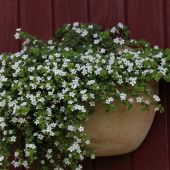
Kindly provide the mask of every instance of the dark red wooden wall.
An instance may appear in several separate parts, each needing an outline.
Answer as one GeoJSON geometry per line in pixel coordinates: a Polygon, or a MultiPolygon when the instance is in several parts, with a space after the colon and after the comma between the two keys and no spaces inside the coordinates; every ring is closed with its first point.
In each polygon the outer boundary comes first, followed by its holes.
{"type": "MultiPolygon", "coordinates": [[[[119,22],[122,22],[129,26],[131,33],[131,37],[138,39],[139,38],[144,38],[148,40],[153,44],[163,47],[170,47],[170,0],[0,0],[0,52],[9,51],[18,51],[20,43],[13,38],[16,28],[20,27],[24,30],[45,40],[49,39],[54,33],[56,29],[66,23],[77,21],[84,22],[97,23],[107,27],[109,27],[119,22]]],[[[165,106],[165,112],[161,114],[157,114],[149,134],[141,147],[134,152],[123,156],[107,157],[96,158],[94,161],[90,160],[83,161],[84,166],[84,170],[170,170],[170,147],[168,147],[170,140],[170,85],[161,81],[160,86],[160,95],[165,106]]]]}

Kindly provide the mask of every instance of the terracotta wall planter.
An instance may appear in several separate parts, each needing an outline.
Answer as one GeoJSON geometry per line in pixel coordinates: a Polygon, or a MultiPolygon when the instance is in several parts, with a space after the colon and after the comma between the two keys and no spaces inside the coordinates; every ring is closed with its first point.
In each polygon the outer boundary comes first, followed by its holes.
{"type": "MultiPolygon", "coordinates": [[[[101,105],[101,103],[97,103],[96,107],[96,111],[90,116],[88,121],[85,124],[85,128],[87,133],[91,138],[91,143],[90,147],[92,147],[97,157],[98,156],[105,156],[118,155],[128,153],[138,148],[143,141],[147,134],[152,124],[155,115],[154,108],[150,106],[150,111],[143,112],[141,111],[141,107],[139,104],[135,103],[132,109],[129,111],[117,102],[116,107],[117,105],[116,110],[115,112],[106,112],[104,106],[101,105]]],[[[154,90],[157,91],[158,87],[154,85],[154,90]]]]}

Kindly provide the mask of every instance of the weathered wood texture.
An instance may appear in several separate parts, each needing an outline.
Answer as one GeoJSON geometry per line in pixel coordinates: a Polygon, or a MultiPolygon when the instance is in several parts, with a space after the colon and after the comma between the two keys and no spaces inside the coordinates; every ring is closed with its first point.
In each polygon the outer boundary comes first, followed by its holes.
{"type": "MultiPolygon", "coordinates": [[[[19,42],[15,40],[13,36],[16,28],[20,27],[24,30],[46,41],[55,33],[56,29],[66,23],[71,23],[75,21],[95,23],[103,25],[105,27],[110,27],[120,22],[122,22],[129,26],[131,33],[131,37],[136,39],[141,38],[147,39],[149,41],[154,45],[158,45],[162,47],[170,47],[170,0],[104,0],[48,0],[0,0],[0,52],[11,51],[11,52],[19,50],[19,42]]],[[[84,170],[161,170],[169,170],[170,157],[168,155],[170,151],[168,147],[170,139],[170,116],[167,114],[170,113],[170,84],[162,82],[160,84],[160,95],[165,106],[165,112],[161,114],[157,113],[157,114],[152,127],[146,139],[143,143],[141,147],[134,152],[123,156],[107,157],[100,157],[93,161],[88,159],[83,162],[84,166],[84,170]]]]}

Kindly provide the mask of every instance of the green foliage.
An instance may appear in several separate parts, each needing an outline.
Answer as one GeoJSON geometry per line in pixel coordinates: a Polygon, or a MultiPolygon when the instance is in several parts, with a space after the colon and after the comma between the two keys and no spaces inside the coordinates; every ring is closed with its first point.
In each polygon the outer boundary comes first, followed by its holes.
{"type": "Polygon", "coordinates": [[[0,55],[0,133],[2,137],[0,140],[0,168],[8,169],[9,163],[16,167],[24,167],[28,169],[37,161],[41,170],[53,169],[56,170],[63,170],[67,168],[74,170],[79,170],[83,167],[78,163],[86,157],[94,158],[93,151],[87,147],[90,143],[90,139],[87,135],[84,129],[83,124],[95,109],[95,104],[99,102],[105,105],[107,111],[112,112],[116,111],[116,100],[129,111],[135,103],[140,103],[143,111],[148,110],[150,105],[155,105],[155,111],[163,111],[159,97],[155,94],[150,85],[150,82],[157,82],[162,78],[170,83],[170,49],[163,50],[156,46],[152,48],[149,43],[144,40],[133,40],[128,38],[128,28],[120,23],[116,26],[109,29],[104,29],[100,26],[87,24],[73,23],[64,26],[58,30],[53,38],[46,43],[18,29],[15,35],[15,39],[24,39],[23,45],[21,51],[14,53],[5,53],[0,55]],[[11,148],[15,158],[10,162],[8,158],[11,153],[11,148]]]}

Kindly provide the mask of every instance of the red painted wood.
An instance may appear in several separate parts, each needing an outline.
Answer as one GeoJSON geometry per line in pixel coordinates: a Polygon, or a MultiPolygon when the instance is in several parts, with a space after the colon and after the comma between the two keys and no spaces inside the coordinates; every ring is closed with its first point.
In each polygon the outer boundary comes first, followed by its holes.
{"type": "Polygon", "coordinates": [[[96,158],[96,165],[95,163],[96,170],[132,170],[131,167],[131,156],[130,158],[129,154],[127,155],[118,156],[112,157],[100,157],[96,158]]]}
{"type": "Polygon", "coordinates": [[[95,170],[95,160],[92,160],[87,158],[82,162],[83,168],[83,170],[95,170]]]}
{"type": "Polygon", "coordinates": [[[37,36],[42,39],[47,40],[52,37],[52,14],[51,7],[52,5],[50,0],[21,0],[20,3],[20,20],[21,28],[25,31],[37,36]]]}
{"type": "MultiPolygon", "coordinates": [[[[13,37],[16,28],[21,25],[22,29],[45,40],[49,39],[57,28],[66,23],[75,22],[73,21],[98,23],[106,27],[110,27],[118,22],[122,22],[128,24],[133,38],[144,38],[155,44],[159,45],[162,47],[170,47],[170,0],[104,0],[106,1],[98,0],[73,0],[71,1],[65,0],[13,0],[0,0],[0,52],[7,51],[18,51],[18,42],[13,37]]],[[[170,112],[170,84],[161,82],[160,94],[166,107],[165,108],[165,113],[161,114],[157,114],[150,132],[148,136],[140,148],[137,149],[134,153],[121,156],[111,157],[102,157],[98,158],[94,161],[87,159],[83,162],[84,170],[169,170],[170,159],[168,156],[168,150],[170,153],[170,146],[168,149],[168,145],[170,140],[170,116],[168,115],[170,112]]]]}
{"type": "MultiPolygon", "coordinates": [[[[80,22],[88,22],[87,9],[87,1],[85,0],[78,0],[80,1],[74,0],[70,1],[66,0],[54,0],[52,1],[53,11],[53,30],[54,32],[60,27],[67,23],[80,22]]],[[[94,161],[89,159],[85,159],[83,162],[83,169],[86,170],[94,170],[93,167],[94,161]]]]}
{"type": "MultiPolygon", "coordinates": [[[[88,11],[89,21],[92,23],[96,23],[104,26],[105,27],[111,27],[118,23],[119,22],[125,23],[126,22],[125,17],[125,4],[123,0],[117,0],[111,1],[113,0],[107,0],[104,2],[101,0],[90,0],[88,6],[88,11]]],[[[131,170],[131,156],[129,155],[123,155],[125,156],[111,157],[100,157],[96,158],[95,163],[95,170],[131,170]]]]}
{"type": "Polygon", "coordinates": [[[164,8],[164,12],[166,16],[165,15],[166,21],[165,19],[166,25],[166,27],[167,35],[165,35],[167,39],[167,47],[169,47],[170,49],[170,1],[168,0],[164,0],[165,7],[164,8]]]}
{"type": "MultiPolygon", "coordinates": [[[[163,47],[165,43],[164,34],[164,22],[163,1],[157,0],[128,0],[128,24],[130,28],[132,37],[137,38],[145,38],[153,44],[157,44],[163,47]]],[[[133,153],[133,166],[134,170],[168,170],[168,147],[167,124],[167,112],[162,113],[164,114],[157,113],[152,127],[146,140],[143,142],[142,146],[133,153]]],[[[164,86],[161,82],[160,95],[163,100],[165,96],[164,86]]]]}
{"type": "Polygon", "coordinates": [[[13,35],[14,35],[15,32],[17,27],[18,27],[18,10],[17,5],[18,7],[17,0],[11,0],[13,1],[5,0],[0,0],[0,52],[13,51],[17,51],[18,49],[18,41],[15,40],[13,35]]]}
{"type": "MultiPolygon", "coordinates": [[[[164,7],[165,5],[164,9],[164,13],[166,16],[165,15],[166,19],[165,21],[166,23],[166,27],[165,31],[167,31],[166,35],[167,41],[166,47],[170,48],[170,2],[169,0],[165,0],[164,3],[165,4],[164,7]]],[[[167,111],[168,115],[167,113],[168,121],[168,142],[169,146],[168,150],[170,154],[170,103],[169,105],[170,101],[169,103],[170,99],[170,83],[166,83],[166,100],[167,106],[166,104],[167,108],[166,106],[167,111]]],[[[169,168],[170,166],[170,155],[168,159],[169,161],[169,168]]]]}
{"type": "Polygon", "coordinates": [[[54,31],[56,31],[56,29],[62,26],[67,23],[72,23],[77,21],[78,22],[87,22],[87,1],[85,0],[70,0],[72,1],[64,0],[53,0],[53,15],[54,31]]]}
{"type": "Polygon", "coordinates": [[[100,24],[106,27],[110,27],[113,26],[119,22],[125,22],[124,7],[124,0],[104,0],[106,1],[100,0],[89,0],[88,10],[89,14],[88,13],[90,22],[100,24]]]}
{"type": "Polygon", "coordinates": [[[163,0],[129,0],[127,4],[128,10],[127,8],[128,14],[128,19],[129,27],[131,32],[131,36],[137,39],[140,38],[144,38],[151,42],[155,45],[160,45],[162,48],[164,45],[164,30],[163,11],[163,0]]]}
{"type": "MultiPolygon", "coordinates": [[[[74,0],[70,1],[66,0],[52,0],[52,4],[53,10],[52,8],[53,18],[53,32],[54,32],[60,27],[67,23],[80,22],[88,22],[87,9],[87,1],[85,0],[80,0],[78,1],[74,0]]],[[[93,169],[94,161],[89,159],[85,159],[83,162],[83,169],[86,170],[96,170],[94,169],[93,169]]]]}
{"type": "MultiPolygon", "coordinates": [[[[19,43],[16,39],[15,41],[14,35],[16,31],[16,27],[17,29],[19,27],[18,16],[18,1],[16,0],[11,1],[5,0],[0,0],[0,53],[5,52],[15,52],[19,50],[19,43]]],[[[13,170],[15,169],[13,168],[15,167],[11,166],[10,165],[9,170],[13,170]]],[[[24,168],[17,168],[16,170],[21,170],[24,168]]],[[[13,158],[11,155],[10,159],[12,160],[13,158]]]]}

